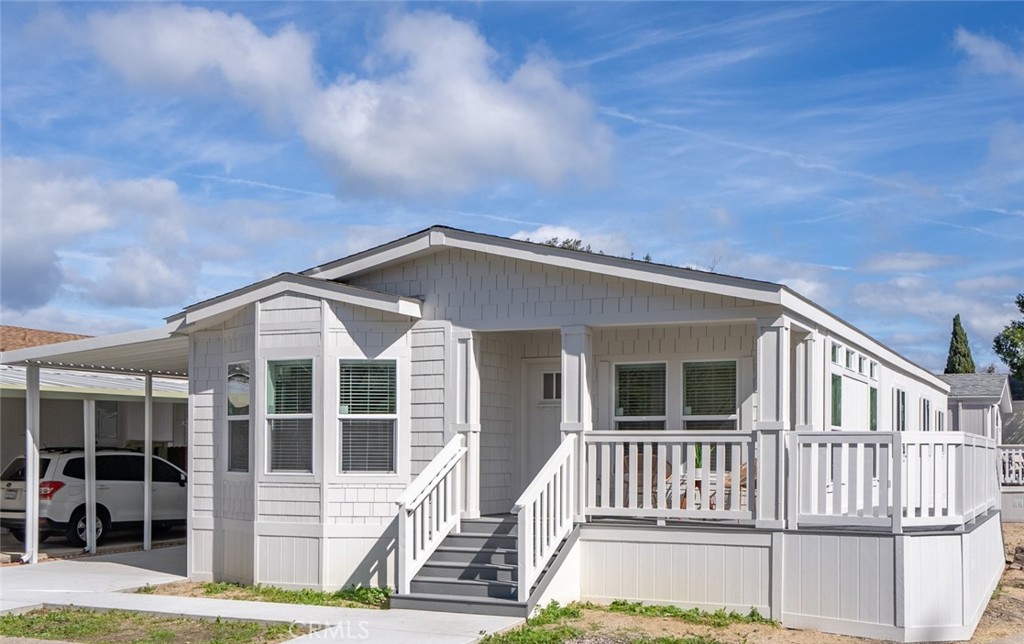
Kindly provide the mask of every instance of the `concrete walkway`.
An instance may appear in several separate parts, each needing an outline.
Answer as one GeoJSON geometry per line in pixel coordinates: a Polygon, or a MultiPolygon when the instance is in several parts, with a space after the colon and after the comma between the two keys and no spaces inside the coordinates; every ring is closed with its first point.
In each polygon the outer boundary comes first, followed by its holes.
{"type": "Polygon", "coordinates": [[[292,624],[296,642],[325,642],[358,640],[386,644],[416,641],[425,644],[464,644],[477,641],[483,633],[502,631],[523,622],[520,618],[438,613],[423,611],[358,609],[141,594],[126,592],[145,586],[184,580],[184,546],[149,551],[44,563],[33,566],[6,566],[0,569],[0,612],[19,612],[41,606],[74,606],[98,609],[120,609],[161,615],[287,623],[292,624]]]}

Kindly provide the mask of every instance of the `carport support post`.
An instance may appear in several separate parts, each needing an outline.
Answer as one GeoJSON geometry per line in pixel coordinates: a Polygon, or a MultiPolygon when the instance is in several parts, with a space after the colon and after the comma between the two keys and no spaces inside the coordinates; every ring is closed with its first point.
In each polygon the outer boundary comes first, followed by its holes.
{"type": "Polygon", "coordinates": [[[83,402],[83,440],[85,456],[85,486],[86,530],[86,550],[91,553],[96,554],[96,449],[95,429],[96,423],[95,400],[86,398],[83,402]]]}
{"type": "Polygon", "coordinates": [[[143,550],[150,550],[152,546],[152,499],[153,479],[152,475],[153,451],[153,381],[152,374],[146,374],[145,379],[144,424],[144,492],[143,496],[144,506],[143,550]]]}
{"type": "Polygon", "coordinates": [[[25,518],[24,541],[25,548],[23,560],[33,564],[38,563],[39,531],[39,483],[40,475],[39,468],[40,402],[40,384],[39,367],[35,365],[26,365],[26,423],[25,446],[25,518]]]}

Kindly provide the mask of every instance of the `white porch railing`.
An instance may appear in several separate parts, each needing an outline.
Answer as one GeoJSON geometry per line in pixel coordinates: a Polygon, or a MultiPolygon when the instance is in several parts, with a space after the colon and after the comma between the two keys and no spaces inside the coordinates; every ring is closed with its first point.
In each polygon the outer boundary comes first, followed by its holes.
{"type": "Polygon", "coordinates": [[[960,525],[999,505],[995,470],[995,442],[980,436],[956,432],[799,432],[790,437],[790,468],[796,467],[795,516],[791,509],[791,519],[802,525],[878,526],[901,532],[904,527],[960,525]]]}
{"type": "Polygon", "coordinates": [[[1024,446],[1020,445],[1001,445],[999,448],[999,467],[1000,483],[1003,485],[1024,485],[1024,446]]]}
{"type": "Polygon", "coordinates": [[[518,600],[525,603],[529,598],[530,590],[559,545],[570,533],[573,527],[576,469],[575,456],[576,434],[570,434],[564,438],[558,447],[514,505],[512,512],[517,515],[518,544],[518,600]]]}
{"type": "Polygon", "coordinates": [[[667,519],[707,518],[712,519],[754,520],[755,453],[755,434],[745,432],[646,431],[585,431],[586,477],[585,514],[595,516],[645,517],[667,519]]]}
{"type": "Polygon", "coordinates": [[[399,594],[408,594],[411,589],[411,580],[448,534],[458,529],[462,508],[462,487],[467,449],[464,444],[464,436],[460,434],[453,437],[437,455],[412,482],[396,502],[399,507],[398,517],[397,588],[399,594]]]}

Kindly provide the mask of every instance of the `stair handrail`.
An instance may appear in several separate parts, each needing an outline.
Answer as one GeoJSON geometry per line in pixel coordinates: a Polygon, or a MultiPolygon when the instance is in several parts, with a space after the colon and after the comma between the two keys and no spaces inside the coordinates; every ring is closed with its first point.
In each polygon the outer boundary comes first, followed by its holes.
{"type": "Polygon", "coordinates": [[[463,434],[456,434],[409,485],[395,502],[399,506],[398,517],[397,589],[399,594],[411,593],[411,581],[444,539],[449,534],[459,526],[462,513],[462,492],[464,460],[467,450],[463,434]]]}
{"type": "Polygon", "coordinates": [[[576,473],[576,434],[568,434],[562,441],[513,506],[512,512],[517,515],[518,581],[518,601],[527,602],[533,585],[563,540],[571,533],[573,526],[576,473]]]}

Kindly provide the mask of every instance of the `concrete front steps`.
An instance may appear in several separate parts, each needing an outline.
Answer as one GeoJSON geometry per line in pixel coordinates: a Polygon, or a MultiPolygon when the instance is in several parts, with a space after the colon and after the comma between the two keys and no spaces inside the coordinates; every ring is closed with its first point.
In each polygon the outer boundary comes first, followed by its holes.
{"type": "Polygon", "coordinates": [[[517,600],[518,563],[517,526],[515,517],[504,516],[461,520],[461,533],[448,535],[411,582],[411,594],[392,596],[391,601],[392,608],[522,617],[528,616],[532,605],[517,600]]]}

